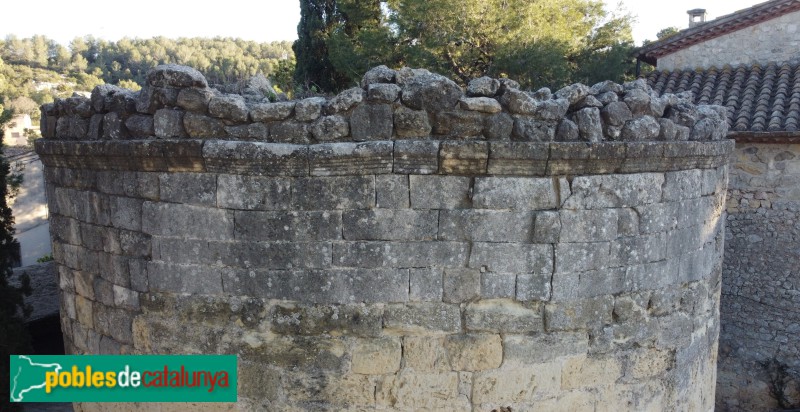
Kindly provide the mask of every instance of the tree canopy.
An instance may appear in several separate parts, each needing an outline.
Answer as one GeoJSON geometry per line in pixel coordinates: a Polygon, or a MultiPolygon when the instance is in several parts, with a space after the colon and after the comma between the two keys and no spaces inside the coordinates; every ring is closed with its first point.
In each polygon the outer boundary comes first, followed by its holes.
{"type": "Polygon", "coordinates": [[[162,37],[147,39],[136,39],[124,38],[116,42],[112,42],[88,36],[73,39],[67,47],[43,36],[34,36],[30,38],[18,38],[12,35],[0,41],[0,102],[23,112],[30,112],[31,99],[37,106],[51,102],[54,97],[68,97],[74,91],[89,91],[99,84],[107,83],[135,89],[143,85],[147,71],[158,64],[173,63],[194,67],[202,72],[211,83],[230,83],[247,79],[258,73],[270,76],[280,69],[285,72],[294,62],[290,41],[263,43],[227,38],[188,38],[170,39],[162,37]]]}
{"type": "Polygon", "coordinates": [[[328,90],[342,89],[354,84],[365,70],[378,64],[423,67],[443,73],[462,83],[483,75],[512,77],[528,87],[557,86],[576,81],[591,82],[608,79],[620,81],[631,76],[634,68],[631,16],[608,13],[599,0],[391,0],[379,1],[331,0],[300,0],[302,16],[294,48],[298,62],[296,72],[298,80],[311,78],[320,65],[325,65],[327,83],[318,83],[328,90]]]}

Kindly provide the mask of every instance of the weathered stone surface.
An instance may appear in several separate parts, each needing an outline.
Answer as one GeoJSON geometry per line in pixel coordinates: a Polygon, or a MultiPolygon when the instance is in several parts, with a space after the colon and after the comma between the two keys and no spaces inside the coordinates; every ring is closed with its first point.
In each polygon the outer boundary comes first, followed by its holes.
{"type": "Polygon", "coordinates": [[[227,134],[223,122],[217,119],[197,113],[187,112],[184,116],[183,121],[183,125],[186,132],[191,138],[224,138],[227,134]]]}
{"type": "Polygon", "coordinates": [[[130,116],[125,122],[125,126],[133,138],[142,138],[151,137],[155,135],[154,120],[152,116],[144,115],[137,115],[139,114],[130,116]]]}
{"type": "Polygon", "coordinates": [[[431,73],[426,70],[403,68],[398,73],[398,83],[402,88],[401,99],[404,105],[416,110],[447,110],[453,108],[461,97],[463,93],[460,87],[451,80],[443,76],[437,74],[431,73]]]}
{"type": "Polygon", "coordinates": [[[458,305],[440,303],[408,303],[410,304],[393,305],[389,305],[385,308],[384,319],[384,325],[385,329],[414,334],[421,332],[448,332],[452,333],[460,331],[461,327],[461,319],[459,307],[458,305]]]}
{"type": "Polygon", "coordinates": [[[186,110],[201,113],[207,113],[209,103],[214,94],[211,89],[197,88],[182,88],[178,94],[176,104],[180,107],[186,110]]]}
{"type": "Polygon", "coordinates": [[[547,332],[583,329],[589,325],[606,324],[611,322],[613,306],[613,297],[609,296],[603,296],[595,298],[578,301],[549,303],[545,305],[545,324],[547,332]]]}
{"type": "Polygon", "coordinates": [[[646,91],[639,89],[633,89],[626,91],[623,101],[627,105],[634,116],[650,115],[650,110],[651,96],[646,91]]]}
{"type": "Polygon", "coordinates": [[[654,140],[659,136],[660,130],[660,125],[653,117],[647,116],[643,116],[632,120],[626,121],[621,133],[622,140],[627,141],[641,141],[654,140]]]}
{"type": "Polygon", "coordinates": [[[529,210],[552,209],[558,207],[557,194],[553,185],[553,180],[548,178],[539,178],[489,177],[480,177],[475,179],[473,195],[473,207],[489,209],[506,209],[529,210]]]}
{"type": "Polygon", "coordinates": [[[217,202],[216,187],[217,189],[217,180],[215,176],[209,174],[187,173],[166,173],[159,176],[160,199],[166,201],[180,203],[212,206],[216,206],[217,202]]]}
{"type": "Polygon", "coordinates": [[[296,179],[291,194],[291,207],[303,210],[359,209],[371,208],[375,206],[375,183],[373,177],[360,177],[351,178],[341,177],[317,177],[296,179]]]}
{"type": "Polygon", "coordinates": [[[398,99],[401,91],[401,88],[395,84],[387,84],[382,83],[378,84],[370,84],[367,88],[367,100],[369,101],[383,103],[393,103],[398,99]]]}
{"type": "Polygon", "coordinates": [[[585,332],[569,332],[543,333],[522,336],[516,335],[509,335],[504,337],[504,361],[510,365],[521,366],[555,361],[562,357],[585,355],[589,350],[589,335],[585,332]]]}
{"type": "Polygon", "coordinates": [[[430,269],[410,269],[409,297],[410,301],[421,301],[434,302],[442,300],[443,288],[443,284],[442,269],[432,268],[430,269]]]}
{"type": "Polygon", "coordinates": [[[582,109],[576,112],[576,122],[581,140],[592,142],[600,142],[603,137],[602,124],[599,110],[594,107],[582,109]]]}
{"type": "Polygon", "coordinates": [[[506,113],[498,113],[486,117],[484,123],[484,130],[483,132],[487,139],[494,140],[508,140],[512,133],[514,121],[510,115],[506,113]]]}
{"type": "Polygon", "coordinates": [[[248,109],[242,96],[226,94],[227,95],[216,95],[211,98],[208,105],[208,111],[211,116],[236,122],[246,122],[248,119],[248,109]]]}
{"type": "Polygon", "coordinates": [[[392,172],[392,143],[388,141],[377,141],[373,142],[326,144],[321,144],[310,146],[309,157],[310,174],[316,176],[351,175],[356,174],[386,174],[392,172]]]}
{"type": "Polygon", "coordinates": [[[255,122],[265,122],[283,120],[288,118],[292,113],[296,104],[295,102],[279,102],[275,103],[262,103],[253,105],[250,111],[250,119],[255,122]]]}
{"type": "Polygon", "coordinates": [[[480,277],[480,271],[473,269],[445,269],[443,279],[443,301],[449,303],[459,303],[479,299],[481,290],[480,277]]]}
{"type": "Polygon", "coordinates": [[[501,243],[474,243],[470,256],[469,266],[475,268],[502,273],[515,273],[538,274],[547,275],[542,277],[546,283],[553,268],[552,255],[552,247],[548,245],[501,243]]]}
{"type": "Polygon", "coordinates": [[[452,174],[469,174],[484,173],[487,169],[489,150],[488,142],[483,142],[469,141],[465,142],[455,141],[445,141],[440,144],[439,159],[439,169],[441,173],[452,174]]]}
{"type": "MultiPolygon", "coordinates": [[[[468,331],[474,331],[504,333],[525,333],[542,332],[544,328],[543,315],[540,307],[528,308],[519,303],[503,299],[501,300],[484,300],[468,304],[465,313],[465,326],[468,331]]],[[[525,340],[530,339],[526,335],[525,340]]],[[[505,354],[506,359],[510,358],[505,354]]]]}
{"type": "Polygon", "coordinates": [[[307,124],[288,121],[287,122],[275,123],[269,129],[269,140],[277,142],[299,144],[308,144],[310,132],[307,124]]]}
{"type": "Polygon", "coordinates": [[[502,404],[533,404],[536,400],[553,396],[560,390],[561,380],[561,367],[559,362],[549,362],[551,363],[536,364],[518,368],[504,368],[479,372],[474,375],[473,386],[473,396],[472,401],[476,404],[485,404],[489,405],[502,404]]]}
{"type": "MultiPolygon", "coordinates": [[[[103,139],[110,140],[117,140],[126,138],[128,133],[120,116],[116,113],[108,113],[103,116],[101,127],[103,139]]],[[[174,124],[173,120],[174,114],[170,113],[161,116],[162,133],[165,133],[169,130],[173,130],[169,127],[174,124]]],[[[61,126],[61,119],[68,119],[63,117],[59,119],[59,126],[61,126]]],[[[61,135],[57,126],[57,137],[61,135]]],[[[154,126],[157,119],[154,117],[154,126]]],[[[156,129],[156,134],[158,137],[158,129],[156,129]]]]}
{"type": "Polygon", "coordinates": [[[628,106],[624,102],[614,102],[608,103],[601,111],[602,120],[608,125],[617,126],[623,126],[627,121],[632,119],[633,115],[628,106]]]}
{"type": "Polygon", "coordinates": [[[434,211],[372,209],[374,210],[352,211],[345,212],[343,216],[343,235],[345,240],[431,240],[435,238],[437,233],[438,213],[434,211]]]}
{"type": "Polygon", "coordinates": [[[269,127],[263,123],[253,123],[255,124],[250,124],[234,126],[224,126],[224,132],[229,136],[233,138],[247,140],[259,140],[261,141],[268,140],[269,136],[269,127]]]}
{"type": "Polygon", "coordinates": [[[515,296],[516,282],[516,274],[506,273],[483,272],[481,275],[481,299],[492,298],[512,298],[515,296]]]}
{"type": "MultiPolygon", "coordinates": [[[[162,138],[188,137],[183,123],[185,112],[177,110],[165,109],[159,109],[154,116],[154,127],[156,136],[162,138]]],[[[111,129],[104,124],[103,130],[111,129]]]]}
{"type": "Polygon", "coordinates": [[[500,83],[497,79],[493,79],[485,76],[470,81],[467,88],[467,95],[473,97],[494,97],[499,89],[500,87],[500,83]]]}
{"type": "Polygon", "coordinates": [[[323,105],[326,101],[325,98],[319,97],[312,97],[297,101],[294,108],[295,114],[295,120],[303,122],[316,120],[321,114],[323,105]]]}
{"type": "Polygon", "coordinates": [[[291,196],[291,187],[289,178],[281,178],[220,174],[217,179],[217,204],[221,207],[225,208],[251,210],[283,210],[290,208],[291,196]]]}
{"type": "Polygon", "coordinates": [[[380,175],[376,177],[376,205],[378,208],[403,209],[409,207],[409,186],[408,177],[403,175],[380,175]]]}
{"type": "Polygon", "coordinates": [[[471,202],[468,195],[470,188],[470,183],[471,179],[468,177],[450,176],[422,176],[410,175],[410,199],[412,208],[419,209],[458,209],[467,207],[471,202]]]}
{"type": "Polygon", "coordinates": [[[557,124],[555,123],[537,120],[531,117],[517,117],[514,122],[512,134],[512,139],[514,140],[538,142],[548,142],[554,140],[557,124]]]}
{"type": "Polygon", "coordinates": [[[390,140],[392,136],[393,126],[392,110],[390,105],[386,104],[370,105],[361,104],[354,110],[350,118],[350,125],[352,138],[357,141],[374,140],[390,140]]]}
{"type": "Polygon", "coordinates": [[[556,134],[555,139],[558,141],[575,141],[579,140],[580,136],[580,132],[579,127],[576,123],[568,119],[563,119],[559,124],[556,130],[556,134]]]}
{"type": "Polygon", "coordinates": [[[395,70],[391,69],[384,65],[382,65],[373,68],[367,71],[362,78],[361,83],[361,87],[365,88],[371,85],[378,83],[394,83],[397,74],[395,70]]]}
{"type": "MultiPolygon", "coordinates": [[[[322,304],[344,304],[384,302],[388,303],[408,301],[408,270],[394,269],[310,269],[295,271],[276,270],[256,271],[252,277],[246,272],[223,277],[225,292],[252,296],[267,299],[291,300],[322,304]]],[[[275,267],[286,267],[286,253],[295,253],[294,267],[312,251],[292,250],[276,248],[273,252],[276,259],[285,261],[275,261],[275,267]]],[[[330,256],[320,255],[322,261],[330,256]]]]}
{"type": "Polygon", "coordinates": [[[486,113],[497,113],[502,111],[502,107],[497,100],[489,97],[462,97],[459,101],[459,105],[463,110],[476,111],[486,113]]]}
{"type": "MultiPolygon", "coordinates": [[[[162,87],[152,87],[147,85],[135,94],[130,95],[134,100],[135,110],[140,113],[154,114],[157,110],[164,108],[170,108],[176,106],[179,89],[162,87]]],[[[118,101],[119,94],[115,94],[112,98],[112,106],[114,101],[118,101]]],[[[117,112],[124,112],[124,110],[117,110],[117,112]]]]}
{"type": "Polygon", "coordinates": [[[569,103],[569,105],[574,105],[581,101],[588,96],[590,92],[590,88],[588,86],[578,83],[571,85],[567,86],[555,92],[556,98],[562,99],[566,99],[569,103]]]}
{"type": "MultiPolygon", "coordinates": [[[[439,215],[439,238],[445,240],[464,240],[494,242],[528,242],[531,236],[533,212],[521,212],[490,210],[442,210],[439,215]]],[[[412,195],[412,206],[414,206],[414,200],[412,195]]]]}
{"type": "Polygon", "coordinates": [[[502,341],[499,334],[459,334],[448,336],[445,340],[445,347],[447,351],[450,364],[453,370],[462,371],[477,371],[498,368],[502,362],[503,354],[502,341]]]}
{"type": "Polygon", "coordinates": [[[659,173],[643,173],[620,176],[605,175],[591,176],[581,176],[574,179],[571,186],[572,194],[569,198],[565,199],[564,207],[570,209],[601,209],[617,207],[635,207],[660,202],[664,181],[664,175],[659,173]]]}
{"type": "Polygon", "coordinates": [[[353,88],[343,91],[333,98],[327,101],[324,106],[325,114],[330,115],[348,111],[363,100],[364,91],[360,88],[353,88]]]}
{"type": "Polygon", "coordinates": [[[129,91],[120,87],[108,84],[97,85],[92,91],[90,103],[93,109],[98,113],[103,113],[113,110],[111,109],[113,96],[118,93],[127,93],[129,91]]]}
{"type": "MultiPolygon", "coordinates": [[[[794,262],[782,234],[764,234],[752,228],[751,221],[771,230],[798,220],[790,213],[792,192],[774,189],[772,181],[795,182],[790,162],[799,156],[783,146],[755,147],[739,154],[751,164],[738,169],[728,207],[772,219],[725,219],[726,169],[722,166],[733,142],[714,142],[724,131],[725,109],[693,106],[689,95],[657,97],[642,80],[622,86],[607,82],[588,88],[576,84],[554,94],[547,88],[523,93],[508,79],[475,81],[465,99],[458,90],[451,106],[415,110],[394,99],[430,72],[380,68],[351,97],[313,98],[289,104],[265,105],[263,81],[256,79],[243,90],[248,106],[263,109],[264,119],[247,122],[211,116],[203,100],[219,92],[199,87],[148,86],[139,94],[97,92],[106,113],[91,111],[86,98],[64,98],[42,109],[47,132],[65,141],[42,140],[36,145],[44,162],[66,349],[72,353],[240,353],[240,407],[245,409],[396,410],[541,410],[711,409],[714,349],[721,324],[716,316],[720,287],[749,296],[722,313],[741,313],[748,331],[759,329],[752,307],[766,290],[778,297],[786,281],[763,270],[761,255],[729,254],[766,278],[757,291],[745,283],[720,282],[723,245],[779,245],[765,249],[774,261],[794,262]],[[136,122],[160,110],[166,116],[184,112],[181,124],[192,137],[215,130],[227,140],[67,141],[83,136],[124,138],[148,135],[136,122]],[[310,132],[328,115],[351,125],[333,139],[350,140],[308,145],[310,132]],[[602,141],[633,137],[631,122],[656,122],[657,132],[634,137],[659,141],[602,141]],[[497,97],[504,111],[491,113],[455,107],[459,102],[492,104],[497,97]],[[752,194],[740,191],[751,180],[765,188],[752,194]],[[131,104],[134,95],[147,105],[139,115],[131,104]],[[649,99],[646,107],[635,100],[640,91],[649,99]],[[260,391],[248,386],[256,382],[269,387],[260,391]],[[527,114],[511,114],[511,103],[527,114]],[[722,239],[723,222],[732,235],[722,239]],[[377,118],[385,131],[373,132],[377,118]],[[403,124],[403,113],[416,117],[403,124]]],[[[790,338],[781,334],[759,346],[766,351],[784,347],[790,338]]],[[[433,85],[429,100],[448,99],[448,86],[433,85]]]]}
{"type": "Polygon", "coordinates": [[[157,87],[170,87],[174,88],[195,87],[199,87],[204,88],[208,86],[207,82],[203,75],[198,71],[190,67],[173,64],[166,64],[157,66],[149,71],[147,75],[147,80],[149,85],[157,87]]]}
{"type": "Polygon", "coordinates": [[[484,116],[477,112],[463,111],[443,111],[436,114],[433,130],[434,134],[446,136],[453,139],[469,139],[481,136],[484,126],[484,116]]]}
{"type": "Polygon", "coordinates": [[[378,338],[380,339],[361,340],[357,343],[353,351],[351,368],[354,373],[361,374],[369,374],[380,375],[394,373],[399,370],[401,361],[401,346],[399,338],[378,338]]]}
{"type": "Polygon", "coordinates": [[[272,316],[272,331],[282,334],[315,335],[334,333],[340,333],[346,335],[376,337],[381,334],[383,310],[374,306],[350,305],[317,305],[283,306],[275,306],[272,316]]]}
{"type": "Polygon", "coordinates": [[[314,123],[311,129],[311,133],[317,141],[333,141],[348,136],[350,133],[350,125],[347,119],[342,116],[336,115],[323,117],[314,123]]]}
{"type": "Polygon", "coordinates": [[[371,268],[388,267],[415,268],[440,266],[445,267],[465,267],[468,255],[466,243],[452,242],[419,241],[397,242],[371,242],[351,242],[334,244],[333,262],[334,266],[371,268]]]}
{"type": "Polygon", "coordinates": [[[415,174],[421,175],[428,174],[432,174],[438,172],[438,168],[439,161],[438,157],[439,153],[439,141],[431,141],[399,140],[394,142],[394,149],[393,158],[394,162],[393,169],[394,173],[415,174]]]}
{"type": "Polygon", "coordinates": [[[394,124],[397,136],[401,138],[411,138],[415,137],[422,138],[426,138],[430,135],[432,128],[430,124],[427,111],[421,110],[412,110],[405,107],[401,107],[394,111],[394,124]]]}
{"type": "Polygon", "coordinates": [[[183,236],[191,238],[198,238],[228,240],[233,239],[233,212],[203,207],[176,204],[145,202],[142,207],[143,225],[142,230],[146,233],[153,235],[168,236],[183,236]],[[188,231],[184,230],[190,227],[193,228],[188,231]]]}

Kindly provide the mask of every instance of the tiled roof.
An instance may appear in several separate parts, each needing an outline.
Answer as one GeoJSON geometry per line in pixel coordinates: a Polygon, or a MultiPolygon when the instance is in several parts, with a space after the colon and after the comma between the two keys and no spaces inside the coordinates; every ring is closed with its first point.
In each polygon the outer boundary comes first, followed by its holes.
{"type": "Polygon", "coordinates": [[[656,71],[647,75],[646,80],[656,93],[660,94],[692,91],[695,104],[713,104],[727,107],[730,137],[747,136],[769,140],[775,138],[796,140],[800,135],[800,64],[796,61],[789,63],[771,63],[764,65],[741,65],[737,67],[729,66],[699,70],[656,71]]]}
{"type": "Polygon", "coordinates": [[[638,58],[654,66],[658,58],[684,48],[769,20],[773,19],[794,11],[800,10],[800,0],[771,0],[756,5],[718,18],[681,31],[674,35],[664,39],[650,43],[641,49],[638,58]]]}

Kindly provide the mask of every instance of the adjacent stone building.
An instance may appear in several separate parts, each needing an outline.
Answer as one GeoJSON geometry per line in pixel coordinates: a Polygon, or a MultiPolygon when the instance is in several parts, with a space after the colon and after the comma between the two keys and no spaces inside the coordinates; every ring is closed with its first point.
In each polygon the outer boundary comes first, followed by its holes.
{"type": "Polygon", "coordinates": [[[721,105],[727,108],[728,136],[736,140],[735,156],[731,170],[727,206],[727,224],[721,308],[720,362],[718,376],[717,407],[723,410],[766,410],[779,407],[799,407],[798,384],[800,377],[800,230],[800,58],[800,1],[774,0],[693,27],[644,48],[639,59],[657,65],[658,70],[647,76],[648,82],[658,94],[690,92],[695,103],[721,105]]]}

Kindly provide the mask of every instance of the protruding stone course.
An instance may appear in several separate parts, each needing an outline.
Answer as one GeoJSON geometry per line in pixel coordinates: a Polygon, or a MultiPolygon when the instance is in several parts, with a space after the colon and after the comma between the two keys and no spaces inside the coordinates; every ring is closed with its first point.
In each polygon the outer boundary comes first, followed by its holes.
{"type": "Polygon", "coordinates": [[[136,99],[147,103],[144,111],[128,111],[132,93],[109,87],[98,88],[92,100],[73,98],[43,108],[54,134],[35,143],[46,168],[55,257],[61,288],[62,324],[69,353],[236,353],[240,359],[240,409],[440,410],[625,410],[634,405],[657,410],[710,409],[712,404],[725,183],[732,142],[713,139],[723,126],[717,110],[689,106],[675,95],[662,108],[639,82],[523,92],[512,80],[481,78],[470,83],[465,96],[455,83],[424,70],[377,67],[365,75],[361,85],[330,99],[317,97],[277,103],[213,91],[191,73],[163,66],[136,99]],[[670,141],[681,127],[686,140],[696,128],[705,141],[670,141]]]}

